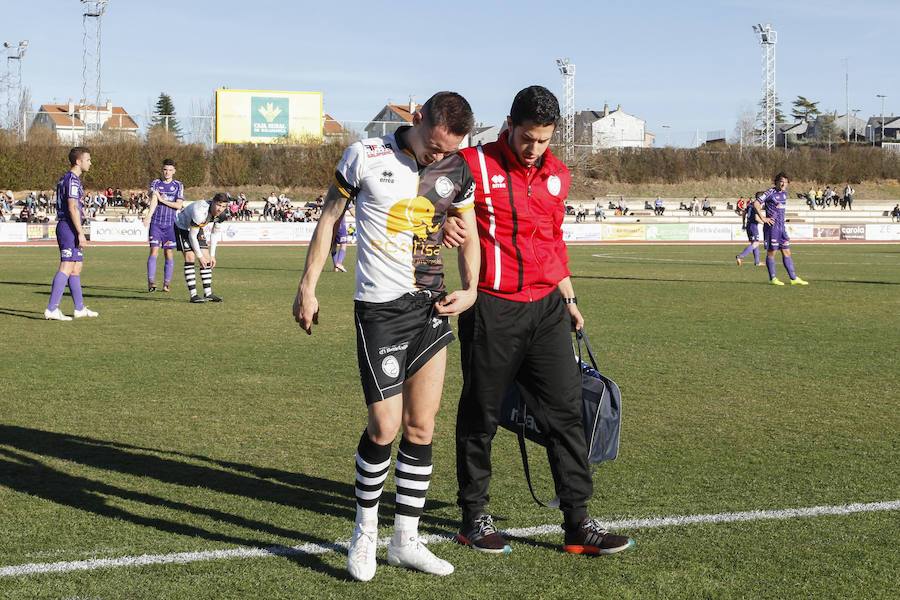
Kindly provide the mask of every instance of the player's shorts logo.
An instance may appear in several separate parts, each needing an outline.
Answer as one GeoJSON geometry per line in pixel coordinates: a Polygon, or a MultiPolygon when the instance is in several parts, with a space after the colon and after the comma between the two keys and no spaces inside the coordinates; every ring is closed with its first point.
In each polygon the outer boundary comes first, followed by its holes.
{"type": "Polygon", "coordinates": [[[555,175],[551,175],[547,181],[547,187],[550,194],[554,196],[558,196],[561,190],[561,181],[559,177],[555,175]]]}
{"type": "Polygon", "coordinates": [[[441,176],[436,180],[435,185],[435,190],[441,198],[445,198],[449,196],[452,192],[454,188],[452,181],[446,176],[441,176]]]}
{"type": "Polygon", "coordinates": [[[399,374],[399,364],[396,358],[391,355],[384,358],[381,364],[382,371],[390,378],[396,378],[399,374]]]}
{"type": "Polygon", "coordinates": [[[61,250],[61,257],[64,258],[71,258],[73,255],[72,250],[68,248],[65,248],[61,250]]]}
{"type": "Polygon", "coordinates": [[[414,198],[401,200],[392,206],[388,214],[386,230],[389,236],[408,231],[412,232],[415,237],[425,239],[430,234],[438,230],[441,225],[434,225],[434,206],[431,201],[421,195],[414,198]]]}

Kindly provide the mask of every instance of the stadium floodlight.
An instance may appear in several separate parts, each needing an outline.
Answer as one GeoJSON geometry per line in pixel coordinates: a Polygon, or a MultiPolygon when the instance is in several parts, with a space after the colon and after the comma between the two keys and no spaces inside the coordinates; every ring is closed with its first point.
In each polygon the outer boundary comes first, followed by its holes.
{"type": "Polygon", "coordinates": [[[102,18],[108,5],[109,0],[81,0],[84,9],[82,22],[83,26],[82,89],[83,102],[88,100],[88,87],[89,75],[93,75],[96,83],[94,93],[95,109],[99,110],[101,87],[101,60],[102,38],[102,18]],[[93,58],[93,73],[89,73],[89,58],[93,58]]]}
{"type": "Polygon", "coordinates": [[[7,59],[6,78],[6,120],[7,126],[13,123],[13,98],[15,97],[17,101],[21,98],[22,76],[22,62],[29,44],[28,40],[20,40],[16,46],[8,42],[4,42],[3,47],[8,51],[7,59]],[[15,72],[11,71],[9,62],[14,60],[17,61],[17,68],[15,72]]]}
{"type": "MultiPolygon", "coordinates": [[[[885,126],[884,107],[886,95],[880,94],[876,94],[876,97],[881,99],[881,142],[883,147],[884,141],[884,130],[885,126]]],[[[874,131],[873,133],[873,139],[874,137],[874,131]]]]}
{"type": "Polygon", "coordinates": [[[763,120],[760,138],[760,144],[768,148],[774,148],[775,144],[776,111],[775,72],[775,46],[777,42],[777,32],[773,30],[770,24],[755,24],[752,29],[758,38],[762,48],[763,76],[763,120]]]}
{"type": "Polygon", "coordinates": [[[570,62],[569,58],[557,58],[556,63],[558,68],[563,77],[564,97],[563,126],[564,158],[568,164],[572,164],[574,160],[574,115],[575,111],[574,104],[575,88],[574,84],[575,72],[575,65],[570,62]]]}

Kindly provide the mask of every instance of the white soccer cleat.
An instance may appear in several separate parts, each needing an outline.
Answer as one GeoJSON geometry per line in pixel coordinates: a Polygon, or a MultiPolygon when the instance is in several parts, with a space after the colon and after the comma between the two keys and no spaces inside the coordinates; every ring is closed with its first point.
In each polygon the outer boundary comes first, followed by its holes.
{"type": "Polygon", "coordinates": [[[448,562],[436,556],[425,546],[425,542],[416,536],[412,536],[402,545],[395,545],[393,538],[387,545],[387,560],[390,565],[398,567],[404,567],[435,575],[444,576],[454,573],[454,567],[448,562]]]}
{"type": "Polygon", "coordinates": [[[72,320],[72,318],[62,313],[62,312],[58,307],[52,311],[45,309],[44,314],[44,318],[47,320],[70,321],[72,320]]]}
{"type": "Polygon", "coordinates": [[[82,308],[84,309],[74,311],[74,318],[94,318],[99,316],[99,312],[93,311],[86,307],[82,308]]]}
{"type": "Polygon", "coordinates": [[[371,529],[356,523],[348,552],[347,567],[349,573],[354,579],[365,582],[370,580],[374,577],[376,570],[377,528],[371,529]]]}

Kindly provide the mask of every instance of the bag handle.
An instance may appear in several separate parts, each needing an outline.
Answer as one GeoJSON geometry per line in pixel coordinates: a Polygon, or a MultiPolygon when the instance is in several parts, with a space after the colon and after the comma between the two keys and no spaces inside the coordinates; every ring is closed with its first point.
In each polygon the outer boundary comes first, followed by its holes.
{"type": "Polygon", "coordinates": [[[582,343],[586,349],[592,366],[595,370],[599,371],[597,361],[587,335],[583,328],[576,331],[576,340],[579,363],[579,368],[582,361],[582,343]]]}
{"type": "Polygon", "coordinates": [[[519,424],[519,429],[517,432],[517,437],[524,471],[529,490],[535,502],[540,506],[546,508],[551,508],[538,498],[534,490],[531,477],[527,452],[525,441],[526,417],[526,409],[524,399],[520,396],[520,413],[523,417],[519,424]]]}

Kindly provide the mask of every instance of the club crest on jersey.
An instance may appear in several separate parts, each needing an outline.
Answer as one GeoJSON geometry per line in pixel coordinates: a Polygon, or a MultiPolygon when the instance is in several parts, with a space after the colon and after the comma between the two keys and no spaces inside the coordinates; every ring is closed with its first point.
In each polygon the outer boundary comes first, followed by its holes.
{"type": "Polygon", "coordinates": [[[505,177],[498,174],[491,177],[491,189],[502,189],[506,188],[505,177]]]}
{"type": "Polygon", "coordinates": [[[551,175],[547,181],[547,188],[551,195],[558,196],[561,190],[561,181],[559,177],[555,175],[551,175]]]}
{"type": "Polygon", "coordinates": [[[445,176],[441,176],[436,180],[435,185],[435,190],[441,198],[446,198],[453,192],[454,186],[452,182],[449,178],[445,176]]]}
{"type": "Polygon", "coordinates": [[[389,236],[409,231],[417,238],[424,239],[430,234],[438,230],[441,225],[434,225],[434,206],[430,200],[422,196],[414,198],[401,200],[392,206],[388,215],[386,227],[389,236]]]}
{"type": "Polygon", "coordinates": [[[382,370],[388,377],[392,378],[396,378],[399,374],[400,366],[399,368],[399,363],[396,358],[392,354],[383,359],[381,366],[382,370]]]}

